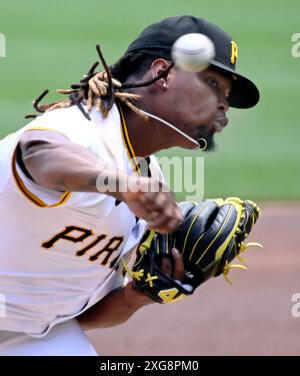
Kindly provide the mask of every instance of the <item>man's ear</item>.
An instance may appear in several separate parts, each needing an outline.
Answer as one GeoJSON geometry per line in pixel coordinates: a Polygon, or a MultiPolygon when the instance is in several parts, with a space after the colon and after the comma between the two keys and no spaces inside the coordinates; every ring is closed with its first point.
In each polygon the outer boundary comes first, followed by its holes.
{"type": "MultiPolygon", "coordinates": [[[[159,59],[154,60],[151,65],[151,69],[152,77],[155,78],[170,66],[170,62],[167,60],[161,58],[157,58],[159,59]]],[[[158,87],[164,90],[166,90],[168,87],[169,73],[164,77],[163,77],[155,82],[156,87],[158,88],[158,87]]]]}

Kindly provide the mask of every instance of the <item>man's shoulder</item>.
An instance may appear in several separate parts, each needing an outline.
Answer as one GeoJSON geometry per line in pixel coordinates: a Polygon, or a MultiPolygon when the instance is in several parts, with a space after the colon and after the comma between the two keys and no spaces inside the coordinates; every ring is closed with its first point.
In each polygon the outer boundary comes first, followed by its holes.
{"type": "Polygon", "coordinates": [[[71,106],[73,107],[57,109],[47,112],[37,117],[26,126],[26,128],[44,127],[49,126],[49,127],[54,126],[70,126],[68,127],[84,126],[90,123],[88,119],[87,120],[76,106],[71,106]]]}
{"type": "Polygon", "coordinates": [[[28,124],[23,129],[24,131],[35,130],[42,130],[55,131],[64,135],[73,142],[79,143],[88,147],[102,141],[108,133],[113,133],[115,137],[117,132],[119,134],[120,120],[117,108],[113,108],[105,119],[100,112],[93,108],[90,113],[90,120],[88,120],[76,106],[72,106],[72,107],[60,109],[56,109],[45,113],[39,116],[28,124]]]}

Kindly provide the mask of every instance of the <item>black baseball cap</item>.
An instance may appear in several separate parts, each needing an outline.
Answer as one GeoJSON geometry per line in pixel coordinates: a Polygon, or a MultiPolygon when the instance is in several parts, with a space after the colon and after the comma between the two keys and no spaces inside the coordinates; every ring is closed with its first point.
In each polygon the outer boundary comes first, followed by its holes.
{"type": "Polygon", "coordinates": [[[238,55],[238,48],[236,42],[225,32],[217,26],[203,19],[187,15],[185,16],[173,17],[167,18],[157,23],[152,24],[145,29],[130,45],[124,55],[136,52],[142,52],[151,56],[164,58],[171,60],[171,49],[174,43],[180,36],[190,33],[200,33],[205,35],[211,39],[214,44],[216,53],[215,57],[210,64],[222,71],[225,71],[231,77],[232,87],[228,100],[229,106],[237,108],[251,108],[257,104],[260,96],[259,91],[255,84],[250,80],[236,71],[236,63],[238,55]]]}

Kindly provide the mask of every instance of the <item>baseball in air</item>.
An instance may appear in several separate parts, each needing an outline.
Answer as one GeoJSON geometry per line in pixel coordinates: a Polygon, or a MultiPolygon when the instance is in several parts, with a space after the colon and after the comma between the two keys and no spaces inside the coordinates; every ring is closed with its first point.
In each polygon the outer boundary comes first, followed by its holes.
{"type": "Polygon", "coordinates": [[[172,58],[176,66],[185,71],[190,72],[199,72],[205,70],[209,66],[211,61],[215,55],[215,48],[213,42],[205,35],[198,33],[190,33],[182,36],[177,39],[172,47],[172,58]]]}

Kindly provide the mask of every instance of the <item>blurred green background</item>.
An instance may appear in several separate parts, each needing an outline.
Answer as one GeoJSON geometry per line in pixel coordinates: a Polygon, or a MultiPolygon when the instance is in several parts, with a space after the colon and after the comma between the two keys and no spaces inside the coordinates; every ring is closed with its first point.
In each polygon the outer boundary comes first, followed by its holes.
{"type": "MultiPolygon", "coordinates": [[[[0,137],[24,125],[23,115],[32,112],[31,101],[46,88],[53,90],[66,87],[71,83],[76,82],[96,59],[95,44],[101,43],[108,62],[112,63],[122,55],[128,45],[146,25],[168,16],[188,14],[204,17],[220,26],[233,36],[239,47],[238,69],[251,77],[261,89],[261,103],[252,110],[230,110],[230,125],[216,138],[218,145],[217,153],[202,154],[205,158],[205,197],[235,195],[262,200],[296,200],[300,198],[300,125],[298,121],[300,113],[299,93],[300,77],[300,59],[291,56],[292,34],[300,32],[300,0],[275,1],[261,0],[243,1],[183,0],[154,0],[150,1],[136,0],[116,1],[78,0],[12,0],[0,2],[0,33],[6,34],[7,58],[0,58],[0,137]]],[[[183,150],[172,149],[163,154],[174,155],[196,155],[183,150]]]]}

